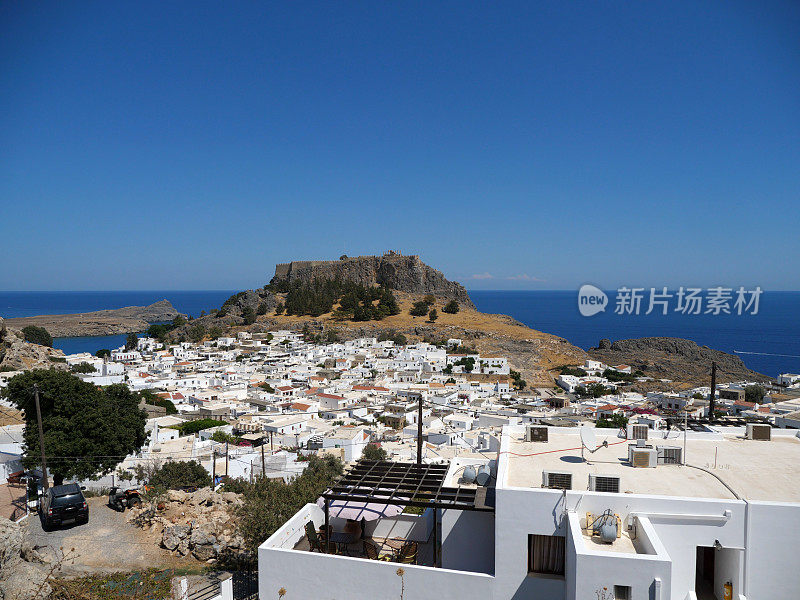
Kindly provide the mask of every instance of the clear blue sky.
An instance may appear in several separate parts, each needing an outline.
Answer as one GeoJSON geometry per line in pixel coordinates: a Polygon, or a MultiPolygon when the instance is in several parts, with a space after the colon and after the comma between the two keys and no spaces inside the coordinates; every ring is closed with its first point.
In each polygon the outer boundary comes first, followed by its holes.
{"type": "Polygon", "coordinates": [[[603,285],[760,285],[767,289],[800,289],[800,2],[557,2],[449,3],[5,2],[0,12],[0,289],[236,289],[262,285],[271,277],[274,262],[398,250],[414,254],[471,288],[572,289],[587,281],[603,285]]]}

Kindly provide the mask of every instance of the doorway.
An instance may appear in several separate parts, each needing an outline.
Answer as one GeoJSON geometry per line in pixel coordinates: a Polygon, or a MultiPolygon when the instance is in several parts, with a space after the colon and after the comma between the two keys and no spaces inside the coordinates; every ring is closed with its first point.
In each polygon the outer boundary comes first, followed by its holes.
{"type": "Polygon", "coordinates": [[[714,547],[698,546],[696,550],[695,592],[698,600],[716,600],[714,592],[715,566],[715,561],[716,551],[714,547]]]}

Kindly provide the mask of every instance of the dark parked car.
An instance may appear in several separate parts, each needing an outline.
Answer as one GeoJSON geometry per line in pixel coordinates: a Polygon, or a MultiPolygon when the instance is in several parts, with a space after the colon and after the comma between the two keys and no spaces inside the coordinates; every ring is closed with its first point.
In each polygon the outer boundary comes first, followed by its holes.
{"type": "Polygon", "coordinates": [[[44,494],[40,501],[40,512],[43,528],[48,529],[53,526],[73,522],[81,524],[87,523],[89,519],[89,509],[80,486],[76,483],[50,487],[44,494]]]}

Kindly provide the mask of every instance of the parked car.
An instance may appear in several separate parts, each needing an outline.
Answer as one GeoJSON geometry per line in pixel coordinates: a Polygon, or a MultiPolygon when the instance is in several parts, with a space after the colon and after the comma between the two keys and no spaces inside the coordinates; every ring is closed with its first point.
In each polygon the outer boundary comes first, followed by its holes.
{"type": "Polygon", "coordinates": [[[88,506],[81,488],[76,482],[62,485],[50,487],[40,499],[40,514],[43,528],[47,530],[55,525],[60,525],[70,522],[81,524],[88,523],[89,517],[88,506]]]}

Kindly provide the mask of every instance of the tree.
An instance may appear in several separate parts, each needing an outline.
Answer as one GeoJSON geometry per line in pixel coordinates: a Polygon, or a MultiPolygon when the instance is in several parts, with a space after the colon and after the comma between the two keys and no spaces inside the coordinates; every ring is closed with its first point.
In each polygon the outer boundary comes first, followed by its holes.
{"type": "Polygon", "coordinates": [[[430,322],[435,322],[438,318],[438,312],[436,308],[432,308],[429,313],[428,316],[430,322]]]}
{"type": "Polygon", "coordinates": [[[267,306],[266,302],[260,302],[256,310],[256,314],[259,315],[264,315],[266,314],[268,309],[267,306]]]}
{"type": "Polygon", "coordinates": [[[362,454],[362,458],[366,460],[377,461],[383,461],[387,460],[387,454],[386,450],[374,443],[366,444],[362,454]]]}
{"type": "Polygon", "coordinates": [[[122,384],[99,388],[64,371],[48,370],[32,370],[12,378],[3,392],[4,397],[25,414],[24,453],[23,464],[29,469],[40,463],[40,451],[33,389],[38,385],[43,426],[46,456],[54,457],[47,463],[57,485],[66,478],[85,479],[109,474],[128,455],[139,451],[146,439],[145,427],[146,413],[139,408],[140,397],[122,384]]]}
{"type": "Polygon", "coordinates": [[[596,428],[608,428],[625,429],[627,426],[628,418],[623,415],[619,414],[613,414],[610,419],[601,418],[596,421],[596,428]]]}
{"type": "Polygon", "coordinates": [[[85,362],[80,362],[82,363],[72,365],[70,369],[72,373],[83,373],[81,374],[97,372],[95,368],[92,364],[85,362]]]}
{"type": "Polygon", "coordinates": [[[460,307],[457,301],[452,300],[446,304],[443,308],[443,312],[450,314],[454,314],[459,313],[460,307]]]}
{"type": "Polygon", "coordinates": [[[413,305],[409,312],[410,316],[425,316],[428,312],[428,304],[423,301],[416,301],[413,305]]]}
{"type": "Polygon", "coordinates": [[[285,306],[282,302],[278,302],[275,309],[275,313],[276,315],[280,315],[284,313],[285,307],[285,306]]]}
{"type": "Polygon", "coordinates": [[[250,306],[246,306],[242,312],[242,316],[245,325],[250,325],[256,322],[257,316],[255,310],[250,306]]]}
{"type": "Polygon", "coordinates": [[[205,326],[200,323],[195,323],[189,328],[188,332],[188,336],[191,341],[195,343],[202,341],[205,336],[206,332],[205,326]]]}
{"type": "Polygon", "coordinates": [[[172,324],[173,328],[177,328],[181,327],[186,324],[186,320],[182,315],[178,315],[173,319],[172,324]]]}
{"type": "Polygon", "coordinates": [[[95,354],[95,356],[99,358],[110,357],[111,353],[109,349],[99,349],[95,354]]]}
{"type": "Polygon", "coordinates": [[[228,422],[223,420],[218,420],[210,418],[205,418],[186,422],[179,426],[180,435],[192,435],[202,430],[229,424],[228,422]]]}
{"type": "Polygon", "coordinates": [[[745,401],[760,404],[764,401],[764,398],[766,394],[766,390],[763,386],[756,384],[745,386],[745,401]]]}
{"type": "Polygon", "coordinates": [[[243,493],[243,504],[236,510],[239,517],[239,530],[245,540],[248,549],[253,551],[304,506],[308,503],[315,503],[319,497],[343,471],[343,465],[340,459],[331,455],[320,457],[311,455],[304,472],[287,483],[281,478],[258,477],[253,484],[241,482],[239,486],[243,493]]]}
{"type": "Polygon", "coordinates": [[[217,325],[213,325],[209,331],[209,337],[213,340],[215,340],[222,336],[224,332],[223,331],[221,327],[217,325]]]}
{"type": "Polygon", "coordinates": [[[435,302],[435,296],[432,294],[428,294],[424,296],[423,302],[429,306],[434,304],[435,302]]]}
{"type": "Polygon", "coordinates": [[[139,391],[140,396],[146,404],[162,407],[165,409],[167,415],[176,414],[178,412],[175,406],[171,400],[158,396],[156,393],[149,389],[139,391]]]}
{"type": "Polygon", "coordinates": [[[52,337],[45,328],[32,325],[28,325],[22,329],[23,336],[25,341],[43,346],[52,347],[53,343],[52,337]]]}
{"type": "Polygon", "coordinates": [[[138,336],[134,333],[129,333],[126,339],[125,350],[128,351],[134,350],[137,348],[138,340],[138,336]]]}
{"type": "Polygon", "coordinates": [[[165,490],[187,488],[197,488],[211,485],[211,476],[201,464],[200,462],[193,460],[188,461],[169,461],[165,463],[152,474],[147,481],[148,485],[165,490]]]}

